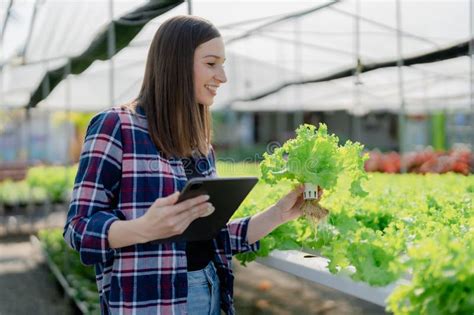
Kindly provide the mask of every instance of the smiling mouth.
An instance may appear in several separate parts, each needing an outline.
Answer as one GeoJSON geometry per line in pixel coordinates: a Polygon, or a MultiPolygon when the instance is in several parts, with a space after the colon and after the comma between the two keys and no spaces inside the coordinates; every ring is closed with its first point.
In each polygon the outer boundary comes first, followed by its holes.
{"type": "Polygon", "coordinates": [[[219,86],[211,85],[205,85],[205,87],[209,92],[210,90],[211,94],[216,95],[216,94],[218,87],[219,86]]]}

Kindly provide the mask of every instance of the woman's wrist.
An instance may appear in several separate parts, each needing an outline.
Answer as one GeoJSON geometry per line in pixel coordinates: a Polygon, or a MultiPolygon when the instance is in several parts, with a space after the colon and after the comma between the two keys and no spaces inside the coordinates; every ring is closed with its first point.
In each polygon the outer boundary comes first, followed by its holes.
{"type": "Polygon", "coordinates": [[[153,240],[151,231],[151,227],[149,225],[149,220],[148,222],[145,216],[142,216],[134,220],[135,222],[135,227],[137,231],[138,235],[137,235],[140,241],[140,243],[145,243],[153,240]]]}
{"type": "Polygon", "coordinates": [[[264,237],[273,230],[277,227],[282,224],[282,217],[279,208],[274,205],[268,208],[264,211],[259,213],[252,216],[250,220],[247,235],[248,240],[250,244],[252,244],[264,237]]]}
{"type": "Polygon", "coordinates": [[[275,219],[275,225],[278,226],[283,224],[289,221],[290,220],[285,220],[285,217],[283,213],[283,209],[277,203],[272,206],[271,206],[269,210],[273,212],[273,216],[275,219]]]}
{"type": "Polygon", "coordinates": [[[117,220],[111,224],[108,235],[109,244],[111,248],[119,248],[137,244],[145,243],[150,241],[149,234],[149,229],[145,220],[141,217],[136,219],[130,220],[117,220]]]}
{"type": "Polygon", "coordinates": [[[270,214],[271,212],[271,218],[273,218],[273,223],[275,226],[275,227],[285,223],[285,222],[282,215],[282,209],[277,205],[279,204],[274,204],[267,210],[270,214]]]}

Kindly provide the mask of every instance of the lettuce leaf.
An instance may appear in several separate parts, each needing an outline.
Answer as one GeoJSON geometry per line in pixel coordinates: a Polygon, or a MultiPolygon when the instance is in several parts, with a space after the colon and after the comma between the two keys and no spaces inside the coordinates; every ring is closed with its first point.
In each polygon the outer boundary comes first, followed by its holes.
{"type": "Polygon", "coordinates": [[[343,146],[339,146],[339,139],[336,135],[328,133],[328,127],[321,122],[318,129],[315,125],[306,124],[299,126],[296,130],[296,138],[288,140],[281,148],[277,148],[272,154],[264,153],[264,159],[260,165],[262,180],[267,183],[273,185],[282,180],[286,180],[295,181],[299,183],[311,183],[319,186],[327,190],[334,188],[336,186],[338,179],[341,175],[348,176],[351,180],[351,186],[350,191],[352,195],[363,197],[367,195],[361,185],[363,180],[368,178],[364,168],[364,162],[369,156],[361,154],[364,146],[356,142],[347,141],[343,146]]]}

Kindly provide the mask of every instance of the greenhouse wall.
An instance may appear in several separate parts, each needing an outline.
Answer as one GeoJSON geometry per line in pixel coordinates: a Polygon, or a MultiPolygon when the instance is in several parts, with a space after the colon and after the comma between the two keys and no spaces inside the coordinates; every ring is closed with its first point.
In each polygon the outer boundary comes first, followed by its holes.
{"type": "Polygon", "coordinates": [[[69,160],[68,146],[70,137],[73,131],[72,126],[67,123],[53,123],[52,118],[52,113],[48,111],[36,110],[31,110],[29,120],[19,120],[13,119],[5,125],[3,129],[0,133],[0,145],[2,149],[0,152],[0,161],[12,162],[17,161],[27,161],[31,164],[43,163],[50,164],[67,164],[69,160]]]}

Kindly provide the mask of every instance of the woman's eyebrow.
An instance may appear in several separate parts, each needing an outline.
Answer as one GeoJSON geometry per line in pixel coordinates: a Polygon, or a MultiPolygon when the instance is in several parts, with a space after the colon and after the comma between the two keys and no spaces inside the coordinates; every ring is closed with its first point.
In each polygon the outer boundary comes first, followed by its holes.
{"type": "Polygon", "coordinates": [[[207,55],[202,58],[213,57],[217,59],[223,59],[225,62],[226,58],[223,58],[219,56],[215,55],[207,55]]]}

